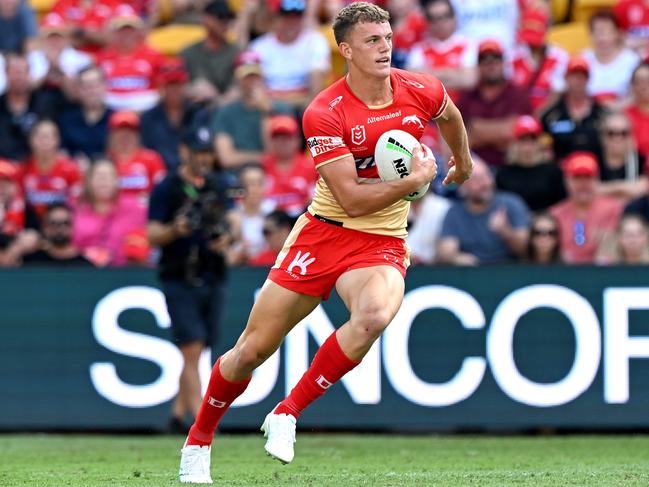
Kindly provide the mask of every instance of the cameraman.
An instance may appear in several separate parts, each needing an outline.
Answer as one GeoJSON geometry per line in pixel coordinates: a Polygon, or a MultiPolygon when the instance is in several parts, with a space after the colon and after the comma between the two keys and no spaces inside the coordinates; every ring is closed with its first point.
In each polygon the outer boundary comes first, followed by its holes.
{"type": "Polygon", "coordinates": [[[171,432],[187,432],[183,421],[186,413],[196,414],[202,401],[198,366],[200,355],[206,346],[215,349],[224,300],[226,271],[224,254],[230,242],[229,226],[225,215],[231,204],[224,176],[215,171],[215,159],[210,131],[206,126],[195,125],[182,133],[180,149],[181,162],[176,174],[170,174],[155,187],[150,198],[148,233],[150,243],[161,248],[159,275],[171,320],[173,337],[185,360],[179,383],[179,391],[173,406],[169,428],[171,432]]]}

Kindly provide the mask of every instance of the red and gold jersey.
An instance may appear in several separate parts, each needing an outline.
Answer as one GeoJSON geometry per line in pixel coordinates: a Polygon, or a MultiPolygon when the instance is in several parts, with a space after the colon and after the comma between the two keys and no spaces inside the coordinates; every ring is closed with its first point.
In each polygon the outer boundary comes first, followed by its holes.
{"type": "Polygon", "coordinates": [[[154,185],[163,179],[166,174],[166,168],[161,157],[157,152],[144,148],[140,148],[128,159],[113,157],[115,161],[119,179],[119,184],[121,193],[141,195],[149,195],[154,185]]]}
{"type": "Polygon", "coordinates": [[[70,203],[80,194],[82,185],[82,177],[80,169],[76,163],[64,157],[59,157],[48,171],[42,171],[33,160],[28,161],[21,176],[22,186],[26,202],[33,207],[38,216],[41,217],[48,206],[55,203],[70,203]]]}
{"type": "MultiPolygon", "coordinates": [[[[382,106],[368,106],[355,96],[349,88],[345,78],[339,80],[318,95],[306,109],[303,120],[303,128],[309,150],[317,168],[351,155],[355,160],[358,182],[368,184],[381,182],[374,158],[375,145],[381,134],[392,129],[403,130],[420,139],[428,122],[440,116],[446,107],[448,98],[444,87],[438,79],[430,75],[393,69],[390,76],[393,93],[393,102],[382,106]]],[[[407,201],[401,200],[380,211],[362,217],[350,218],[338,203],[322,178],[317,183],[314,197],[309,209],[310,213],[342,222],[345,227],[370,233],[399,236],[406,236],[406,222],[409,206],[407,201]]]]}

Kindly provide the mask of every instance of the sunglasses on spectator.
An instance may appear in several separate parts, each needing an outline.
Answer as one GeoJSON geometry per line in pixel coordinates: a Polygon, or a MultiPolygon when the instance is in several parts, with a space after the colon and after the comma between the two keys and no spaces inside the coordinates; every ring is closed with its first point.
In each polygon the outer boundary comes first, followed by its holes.
{"type": "Polygon", "coordinates": [[[499,62],[503,61],[503,57],[502,55],[494,54],[485,54],[478,57],[478,63],[492,63],[499,62]]]}
{"type": "Polygon", "coordinates": [[[626,137],[630,135],[630,130],[627,129],[619,130],[608,129],[604,131],[605,136],[610,137],[626,137]]]}
{"type": "Polygon", "coordinates": [[[66,226],[70,226],[72,222],[68,219],[64,219],[66,220],[50,220],[46,223],[51,226],[61,227],[66,226]]]}
{"type": "Polygon", "coordinates": [[[555,237],[559,234],[557,229],[549,229],[533,228],[531,231],[531,235],[534,236],[551,236],[555,237]]]}
{"type": "Polygon", "coordinates": [[[262,234],[266,237],[276,232],[277,228],[264,227],[262,230],[262,234]]]}
{"type": "Polygon", "coordinates": [[[451,19],[454,17],[452,13],[448,11],[448,13],[441,15],[435,15],[437,16],[429,15],[427,19],[431,22],[438,22],[451,19]]]}

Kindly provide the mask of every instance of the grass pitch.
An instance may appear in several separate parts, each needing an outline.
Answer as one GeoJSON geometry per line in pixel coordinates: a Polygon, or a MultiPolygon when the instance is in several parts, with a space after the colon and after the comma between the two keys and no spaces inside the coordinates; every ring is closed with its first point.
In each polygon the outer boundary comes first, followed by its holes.
{"type": "MultiPolygon", "coordinates": [[[[220,436],[212,450],[212,475],[216,486],[333,486],[342,487],[365,486],[589,486],[649,486],[649,436],[466,437],[302,434],[298,435],[295,461],[286,467],[266,457],[261,436],[220,436]]],[[[177,477],[179,451],[183,438],[176,436],[0,435],[0,486],[14,487],[25,486],[85,487],[106,486],[180,486],[177,477]]]]}

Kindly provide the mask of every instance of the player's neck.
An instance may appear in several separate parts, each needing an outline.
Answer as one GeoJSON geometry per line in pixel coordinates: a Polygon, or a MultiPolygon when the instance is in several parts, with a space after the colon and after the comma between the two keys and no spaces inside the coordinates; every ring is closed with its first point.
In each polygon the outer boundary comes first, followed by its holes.
{"type": "Polygon", "coordinates": [[[347,85],[355,96],[368,106],[379,106],[391,103],[393,99],[393,91],[390,77],[382,78],[365,77],[351,71],[346,78],[347,85]]]}

